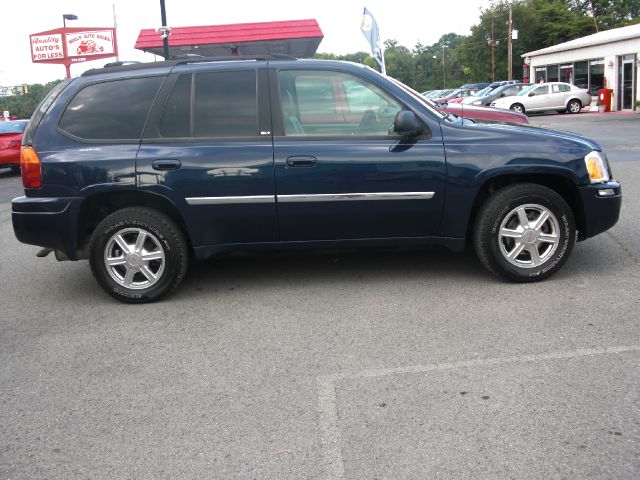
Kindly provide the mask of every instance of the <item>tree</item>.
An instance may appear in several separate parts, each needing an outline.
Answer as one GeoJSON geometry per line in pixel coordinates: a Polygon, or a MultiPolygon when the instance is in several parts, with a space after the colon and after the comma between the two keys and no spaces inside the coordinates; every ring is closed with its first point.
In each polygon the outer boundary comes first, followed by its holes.
{"type": "Polygon", "coordinates": [[[4,97],[0,97],[0,111],[8,110],[12,114],[25,119],[30,118],[40,102],[49,92],[55,86],[63,80],[55,80],[44,85],[40,84],[32,84],[28,85],[28,93],[24,94],[18,91],[18,89],[14,89],[14,94],[4,97]]]}
{"type": "Polygon", "coordinates": [[[609,0],[565,0],[572,11],[578,13],[592,17],[594,25],[597,30],[601,30],[636,23],[640,20],[640,0],[618,0],[614,2],[609,0]]]}

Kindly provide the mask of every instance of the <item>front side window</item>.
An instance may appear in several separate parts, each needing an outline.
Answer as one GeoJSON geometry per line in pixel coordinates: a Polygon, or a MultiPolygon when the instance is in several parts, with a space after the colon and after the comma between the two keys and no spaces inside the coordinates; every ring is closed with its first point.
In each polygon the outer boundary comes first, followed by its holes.
{"type": "Polygon", "coordinates": [[[153,101],[164,77],[157,77],[135,78],[98,83],[85,87],[78,92],[68,105],[61,118],[59,126],[62,130],[72,135],[83,139],[100,140],[126,140],[139,139],[153,101]]]}
{"type": "Polygon", "coordinates": [[[358,77],[340,72],[324,71],[287,71],[279,72],[280,97],[283,119],[284,135],[289,136],[343,136],[364,135],[369,136],[394,135],[392,126],[396,113],[402,109],[401,105],[394,99],[374,85],[358,77]]]}
{"type": "Polygon", "coordinates": [[[547,94],[549,89],[548,85],[543,85],[545,86],[540,86],[536,88],[532,91],[534,92],[536,96],[539,95],[543,95],[547,94]]]}

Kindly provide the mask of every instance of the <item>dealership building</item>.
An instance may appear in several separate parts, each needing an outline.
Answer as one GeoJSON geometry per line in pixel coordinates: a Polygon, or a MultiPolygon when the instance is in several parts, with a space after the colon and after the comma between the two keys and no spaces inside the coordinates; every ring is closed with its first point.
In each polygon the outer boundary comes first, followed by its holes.
{"type": "Polygon", "coordinates": [[[603,88],[613,89],[611,110],[637,110],[636,103],[640,98],[638,86],[638,75],[640,55],[640,24],[628,26],[604,31],[522,55],[525,65],[525,77],[528,70],[530,82],[551,81],[567,82],[589,90],[593,96],[597,96],[597,90],[603,88]]]}

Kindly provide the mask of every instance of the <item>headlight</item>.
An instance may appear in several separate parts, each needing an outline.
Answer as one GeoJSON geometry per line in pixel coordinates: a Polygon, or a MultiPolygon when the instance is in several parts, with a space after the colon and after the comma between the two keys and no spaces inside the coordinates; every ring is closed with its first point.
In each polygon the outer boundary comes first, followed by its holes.
{"type": "Polygon", "coordinates": [[[589,174],[591,183],[601,183],[609,181],[609,175],[608,166],[606,158],[602,152],[593,151],[585,156],[585,162],[587,170],[589,174]]]}
{"type": "Polygon", "coordinates": [[[481,100],[477,100],[473,102],[472,105],[481,105],[482,103],[482,101],[481,100]]]}

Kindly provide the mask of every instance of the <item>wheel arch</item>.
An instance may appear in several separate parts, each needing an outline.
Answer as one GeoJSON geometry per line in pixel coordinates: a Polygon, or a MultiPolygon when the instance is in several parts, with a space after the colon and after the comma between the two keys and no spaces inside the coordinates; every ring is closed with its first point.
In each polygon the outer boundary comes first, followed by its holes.
{"type": "Polygon", "coordinates": [[[95,228],[105,217],[118,210],[129,207],[145,207],[156,210],[166,215],[175,222],[182,232],[191,252],[193,252],[193,248],[188,230],[183,217],[176,205],[172,201],[160,194],[135,190],[115,191],[95,193],[86,197],[79,208],[77,232],[77,242],[79,254],[79,258],[87,258],[87,247],[91,234],[95,228]]]}
{"type": "Polygon", "coordinates": [[[563,197],[571,209],[574,215],[576,224],[576,229],[580,232],[584,231],[585,225],[585,220],[584,211],[581,198],[577,186],[568,178],[560,174],[520,173],[515,174],[506,174],[494,176],[485,180],[479,189],[474,200],[469,219],[466,235],[468,239],[472,238],[473,230],[473,226],[479,211],[485,201],[499,190],[507,186],[519,183],[531,183],[541,185],[551,189],[563,197]]]}

